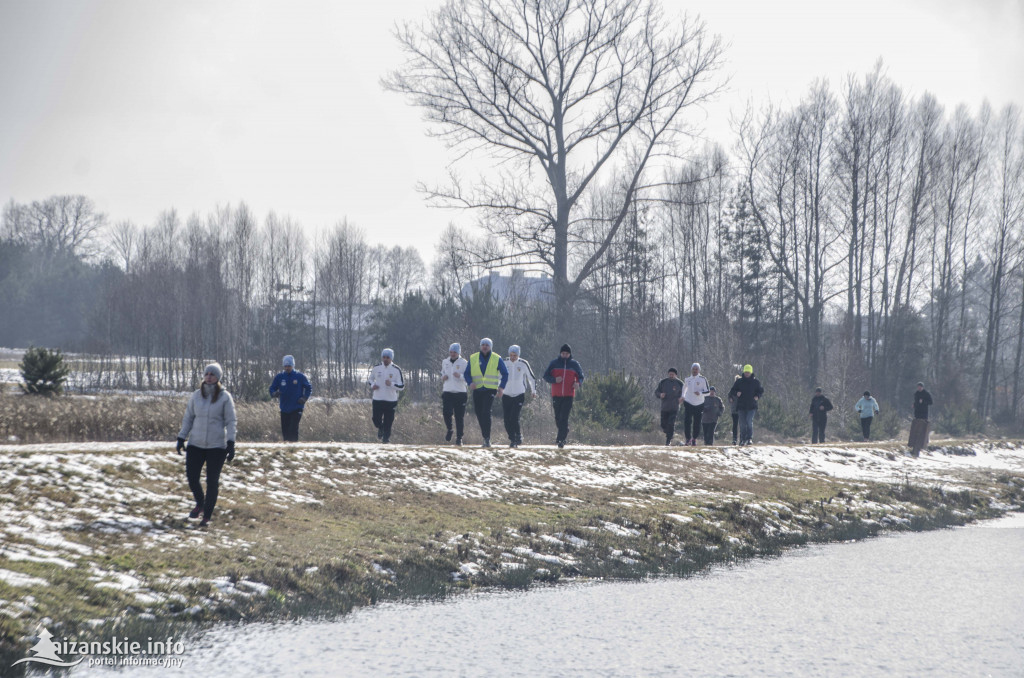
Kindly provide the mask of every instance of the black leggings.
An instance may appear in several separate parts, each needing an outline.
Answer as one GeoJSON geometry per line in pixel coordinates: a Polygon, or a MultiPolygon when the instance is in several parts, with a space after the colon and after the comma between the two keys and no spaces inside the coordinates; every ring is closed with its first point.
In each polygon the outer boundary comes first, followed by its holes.
{"type": "Polygon", "coordinates": [[[186,449],[186,472],[188,483],[197,505],[202,506],[204,519],[210,520],[217,501],[219,486],[219,477],[227,456],[227,450],[223,448],[200,448],[190,444],[186,449]],[[207,486],[205,496],[200,478],[204,463],[207,470],[207,486]]]}
{"type": "Polygon", "coordinates": [[[473,401],[475,413],[481,430],[481,434],[485,441],[489,442],[491,435],[491,424],[493,403],[496,395],[496,390],[485,388],[478,388],[473,391],[473,401]]]}
{"type": "Polygon", "coordinates": [[[825,443],[825,432],[827,424],[827,416],[823,415],[812,415],[812,443],[825,443]]]}
{"type": "Polygon", "coordinates": [[[557,429],[557,441],[564,443],[567,439],[569,428],[569,419],[573,404],[573,396],[552,396],[552,401],[557,429]]]}
{"type": "Polygon", "coordinates": [[[687,441],[697,439],[701,431],[701,424],[704,405],[693,405],[684,401],[684,420],[683,431],[687,441]]]}
{"type": "Polygon", "coordinates": [[[869,440],[870,438],[871,425],[874,417],[865,417],[860,419],[861,423],[863,436],[865,440],[869,440]]]}
{"type": "Polygon", "coordinates": [[[299,425],[303,412],[301,409],[293,412],[281,412],[281,423],[283,440],[286,442],[297,442],[299,439],[299,425]]]}
{"type": "Polygon", "coordinates": [[[447,430],[452,430],[452,419],[454,414],[455,431],[457,438],[462,439],[464,432],[464,417],[468,399],[467,393],[463,392],[442,392],[442,413],[444,422],[447,430]]]}
{"type": "Polygon", "coordinates": [[[674,436],[676,419],[678,415],[678,409],[663,411],[661,413],[661,427],[667,438],[670,439],[674,436]]]}
{"type": "Polygon", "coordinates": [[[383,442],[389,442],[396,411],[397,401],[372,400],[372,421],[375,427],[381,431],[383,442]]]}
{"type": "Polygon", "coordinates": [[[734,445],[738,439],[738,431],[739,415],[736,411],[731,414],[732,422],[732,437],[734,445]]]}
{"type": "Polygon", "coordinates": [[[504,424],[510,443],[516,445],[521,444],[522,440],[520,419],[523,406],[524,406],[526,393],[515,396],[502,395],[502,404],[504,424]]]}

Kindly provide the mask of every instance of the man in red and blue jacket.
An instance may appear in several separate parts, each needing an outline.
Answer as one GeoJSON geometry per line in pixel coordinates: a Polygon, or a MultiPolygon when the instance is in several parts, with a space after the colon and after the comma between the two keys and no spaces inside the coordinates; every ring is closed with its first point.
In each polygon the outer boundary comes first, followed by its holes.
{"type": "Polygon", "coordinates": [[[558,431],[556,443],[560,449],[564,447],[569,431],[569,417],[573,404],[573,399],[578,385],[584,381],[584,374],[578,362],[572,358],[571,346],[564,344],[560,350],[560,356],[550,363],[543,376],[544,380],[551,384],[551,393],[556,423],[558,431]]]}

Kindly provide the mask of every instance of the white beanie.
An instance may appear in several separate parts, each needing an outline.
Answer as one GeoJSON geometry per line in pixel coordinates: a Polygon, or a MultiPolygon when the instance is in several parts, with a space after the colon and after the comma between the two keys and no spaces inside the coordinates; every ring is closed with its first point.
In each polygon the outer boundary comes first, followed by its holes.
{"type": "Polygon", "coordinates": [[[390,348],[384,348],[381,353],[381,358],[387,357],[393,360],[394,358],[394,351],[390,348]]]}
{"type": "Polygon", "coordinates": [[[520,355],[521,351],[520,346],[518,345],[511,345],[508,350],[509,354],[513,354],[520,355]]]}
{"type": "Polygon", "coordinates": [[[295,367],[295,358],[291,355],[285,355],[282,360],[282,366],[288,366],[295,367]]]}
{"type": "Polygon", "coordinates": [[[695,362],[691,365],[691,369],[696,368],[699,370],[701,369],[700,364],[696,362],[695,362]]]}
{"type": "Polygon", "coordinates": [[[204,376],[209,373],[211,373],[215,375],[218,381],[222,378],[223,371],[221,367],[218,363],[214,362],[205,367],[203,372],[204,376]]]}
{"type": "Polygon", "coordinates": [[[449,348],[450,353],[451,352],[453,351],[457,353],[461,353],[461,345],[458,343],[452,343],[449,348]]]}
{"type": "Polygon", "coordinates": [[[493,348],[493,341],[489,338],[484,338],[480,340],[480,345],[485,345],[485,343],[488,347],[493,348]]]}

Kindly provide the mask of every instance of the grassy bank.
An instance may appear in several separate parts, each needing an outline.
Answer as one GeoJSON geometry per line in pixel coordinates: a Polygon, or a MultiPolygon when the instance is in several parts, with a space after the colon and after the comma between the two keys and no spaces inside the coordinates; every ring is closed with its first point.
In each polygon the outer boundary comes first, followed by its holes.
{"type": "Polygon", "coordinates": [[[248,621],[338,614],[382,599],[442,596],[456,590],[484,586],[520,587],[579,578],[640,577],[656,573],[683,575],[722,561],[778,552],[791,545],[867,537],[883,530],[917,530],[959,524],[1024,507],[1024,444],[959,443],[935,448],[918,459],[904,457],[899,446],[757,446],[749,448],[580,447],[527,447],[516,450],[364,444],[240,444],[236,462],[226,469],[213,528],[199,531],[184,516],[190,508],[181,460],[164,444],[145,442],[12,446],[0,447],[0,667],[26,655],[29,637],[42,626],[65,639],[152,634],[226,620],[248,621]]]}

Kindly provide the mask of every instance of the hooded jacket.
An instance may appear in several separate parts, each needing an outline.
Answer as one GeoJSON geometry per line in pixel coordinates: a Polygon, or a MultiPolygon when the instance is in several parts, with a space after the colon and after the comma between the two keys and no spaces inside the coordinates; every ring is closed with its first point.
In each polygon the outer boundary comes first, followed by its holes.
{"type": "Polygon", "coordinates": [[[551,362],[544,373],[543,379],[551,385],[551,397],[573,397],[575,393],[575,386],[577,382],[582,383],[585,377],[581,367],[578,362],[573,359],[571,352],[569,358],[564,359],[560,356],[551,362]],[[556,378],[562,376],[562,383],[556,383],[556,378]]]}
{"type": "Polygon", "coordinates": [[[855,408],[859,413],[861,418],[871,418],[880,411],[878,404],[874,397],[863,397],[856,403],[855,408]]]}
{"type": "Polygon", "coordinates": [[[742,376],[736,380],[728,395],[730,399],[735,398],[737,411],[744,410],[754,410],[758,409],[758,403],[755,397],[759,399],[763,394],[764,391],[761,383],[753,373],[750,377],[742,376]]]}
{"type": "Polygon", "coordinates": [[[921,391],[914,391],[914,418],[928,420],[928,409],[933,403],[932,397],[926,389],[922,389],[921,391]]]}
{"type": "Polygon", "coordinates": [[[212,396],[204,398],[202,386],[192,394],[188,401],[178,437],[188,440],[189,445],[206,449],[224,449],[228,441],[235,441],[237,423],[235,409],[231,393],[222,389],[215,403],[212,400],[212,396]]]}

